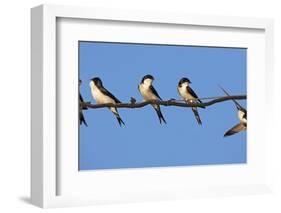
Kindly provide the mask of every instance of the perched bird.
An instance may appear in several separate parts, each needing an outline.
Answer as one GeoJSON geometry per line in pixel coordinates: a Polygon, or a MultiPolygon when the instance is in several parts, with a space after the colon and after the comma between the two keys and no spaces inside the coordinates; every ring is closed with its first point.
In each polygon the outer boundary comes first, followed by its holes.
{"type": "MultiPolygon", "coordinates": [[[[240,122],[229,130],[224,134],[224,137],[230,136],[234,134],[238,133],[247,129],[247,113],[246,109],[245,109],[234,99],[231,100],[235,103],[235,104],[238,111],[238,117],[240,122]]],[[[227,96],[230,96],[226,90],[225,90],[221,87],[220,87],[227,96]]]]}
{"type": "MultiPolygon", "coordinates": [[[[179,94],[183,99],[185,102],[190,103],[202,103],[202,102],[198,97],[196,94],[189,85],[191,84],[191,81],[187,78],[183,78],[179,81],[178,86],[178,90],[179,94]]],[[[192,107],[192,110],[199,125],[202,125],[202,121],[201,120],[198,112],[197,107],[192,107]]],[[[205,108],[204,106],[200,108],[205,108]]]]}
{"type": "MultiPolygon", "coordinates": [[[[117,103],[121,103],[118,99],[105,88],[103,86],[101,79],[97,77],[93,78],[92,78],[90,82],[90,85],[92,96],[96,101],[99,104],[113,103],[113,104],[117,103]]],[[[125,124],[121,118],[116,107],[109,107],[109,108],[113,113],[117,119],[118,122],[120,126],[125,125],[125,124]]]]}
{"type": "MultiPolygon", "coordinates": [[[[145,101],[158,100],[162,100],[161,98],[155,89],[152,84],[154,79],[155,78],[151,75],[145,75],[142,79],[141,83],[138,85],[138,89],[145,101]]],[[[160,106],[156,104],[152,104],[152,105],[156,112],[158,116],[161,125],[162,121],[165,123],[166,123],[162,113],[161,114],[160,106]]]]}
{"type": "MultiPolygon", "coordinates": [[[[86,126],[88,126],[84,116],[83,114],[83,110],[87,110],[88,108],[85,106],[81,107],[80,104],[80,103],[84,102],[83,98],[80,92],[79,93],[79,114],[80,126],[82,123],[86,126]]],[[[80,79],[79,82],[79,86],[80,86],[82,82],[80,79]]]]}

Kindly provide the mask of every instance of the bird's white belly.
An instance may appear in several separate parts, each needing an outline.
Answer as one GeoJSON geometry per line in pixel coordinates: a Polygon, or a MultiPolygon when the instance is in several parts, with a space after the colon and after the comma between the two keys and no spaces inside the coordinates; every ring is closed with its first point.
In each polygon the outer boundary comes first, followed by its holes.
{"type": "Polygon", "coordinates": [[[243,117],[245,113],[242,111],[238,110],[238,117],[240,121],[240,122],[247,123],[247,120],[244,118],[243,117]]]}
{"type": "Polygon", "coordinates": [[[141,84],[139,86],[139,90],[144,99],[144,100],[148,101],[149,100],[153,100],[157,99],[158,101],[158,97],[152,93],[150,89],[149,88],[144,86],[141,84]]]}
{"type": "Polygon", "coordinates": [[[186,87],[182,86],[183,87],[179,87],[178,90],[181,97],[185,100],[193,100],[194,98],[194,97],[190,95],[187,91],[186,87]]]}
{"type": "Polygon", "coordinates": [[[111,98],[110,97],[105,95],[101,92],[100,91],[99,89],[92,88],[91,91],[93,97],[96,101],[98,104],[111,103],[115,103],[115,101],[111,98]]]}

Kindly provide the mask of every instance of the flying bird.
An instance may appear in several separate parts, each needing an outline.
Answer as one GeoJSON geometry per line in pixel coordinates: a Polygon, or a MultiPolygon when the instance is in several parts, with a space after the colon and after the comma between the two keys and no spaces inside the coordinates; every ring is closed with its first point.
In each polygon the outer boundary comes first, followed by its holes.
{"type": "MultiPolygon", "coordinates": [[[[80,103],[84,102],[83,98],[80,92],[79,93],[79,114],[80,126],[82,123],[86,126],[88,126],[84,116],[83,114],[83,110],[87,110],[88,108],[85,106],[81,107],[80,104],[80,103]]],[[[82,82],[80,79],[79,82],[79,86],[80,86],[82,82]]]]}
{"type": "MultiPolygon", "coordinates": [[[[247,129],[247,113],[246,109],[245,109],[234,99],[231,100],[235,103],[238,113],[238,117],[240,122],[229,130],[224,134],[224,137],[230,136],[234,134],[238,133],[247,129]]],[[[227,96],[230,96],[226,90],[224,90],[220,85],[220,87],[227,96]]]]}
{"type": "MultiPolygon", "coordinates": [[[[151,75],[145,75],[142,79],[141,83],[138,85],[138,89],[145,101],[158,100],[162,100],[161,98],[155,89],[152,84],[154,79],[155,78],[151,75]]],[[[162,120],[165,124],[166,123],[165,119],[161,111],[160,106],[156,104],[152,104],[152,105],[156,112],[158,116],[160,124],[162,124],[162,120]]]]}
{"type": "MultiPolygon", "coordinates": [[[[179,94],[183,99],[185,102],[190,103],[202,103],[202,102],[198,97],[196,94],[189,85],[191,84],[191,82],[187,77],[186,79],[185,77],[181,79],[178,84],[178,90],[179,94]]],[[[192,107],[192,110],[199,125],[202,125],[202,121],[201,120],[198,112],[197,107],[192,107]]],[[[201,108],[205,108],[203,105],[201,108]]]]}
{"type": "MultiPolygon", "coordinates": [[[[90,82],[90,85],[92,96],[96,101],[99,104],[114,103],[112,104],[121,103],[118,99],[105,88],[104,87],[100,78],[97,77],[93,78],[92,78],[90,82]]],[[[125,125],[125,124],[121,118],[116,107],[109,107],[109,108],[113,113],[117,119],[118,122],[120,126],[125,125]]]]}

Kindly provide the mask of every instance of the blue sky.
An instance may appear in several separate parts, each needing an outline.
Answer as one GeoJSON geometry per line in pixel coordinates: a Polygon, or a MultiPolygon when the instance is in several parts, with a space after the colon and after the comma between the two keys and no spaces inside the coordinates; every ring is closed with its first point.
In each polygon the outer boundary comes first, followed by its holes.
{"type": "MultiPolygon", "coordinates": [[[[213,105],[205,109],[198,109],[203,125],[199,127],[190,108],[170,107],[160,107],[167,122],[167,125],[160,125],[157,115],[151,106],[138,109],[119,109],[120,115],[127,126],[121,128],[113,115],[107,108],[85,110],[84,115],[89,127],[80,126],[79,156],[80,170],[131,168],[200,165],[246,163],[247,153],[246,132],[239,133],[231,137],[223,138],[224,132],[239,122],[236,109],[232,101],[228,101],[213,105]]],[[[221,85],[231,94],[246,94],[246,72],[247,50],[242,48],[225,48],[164,45],[156,45],[113,43],[93,42],[79,42],[79,55],[80,59],[79,72],[79,78],[83,81],[80,90],[85,100],[95,103],[91,95],[89,84],[90,79],[94,77],[100,77],[105,87],[119,99],[123,102],[129,102],[130,97],[134,97],[139,101],[143,100],[138,91],[137,86],[144,75],[151,74],[155,77],[154,86],[163,100],[173,98],[180,99],[177,90],[177,85],[180,78],[187,77],[192,81],[191,86],[199,97],[224,96],[217,84],[221,85]]],[[[240,100],[241,105],[246,107],[246,101],[240,100]]]]}

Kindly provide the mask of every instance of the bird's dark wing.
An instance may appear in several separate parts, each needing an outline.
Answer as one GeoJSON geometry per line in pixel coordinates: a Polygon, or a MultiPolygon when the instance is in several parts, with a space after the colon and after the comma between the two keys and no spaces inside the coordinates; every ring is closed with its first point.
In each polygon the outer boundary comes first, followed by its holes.
{"type": "Polygon", "coordinates": [[[80,93],[79,96],[80,102],[84,102],[83,98],[80,93]]]}
{"type": "Polygon", "coordinates": [[[150,88],[153,94],[155,94],[161,101],[162,99],[161,98],[153,86],[151,84],[150,88]]]}
{"type": "MultiPolygon", "coordinates": [[[[239,109],[246,111],[235,99],[232,99],[235,104],[238,110],[239,109]]],[[[230,96],[228,92],[220,86],[219,86],[227,96],[230,96]]]]}
{"type": "Polygon", "coordinates": [[[245,125],[241,123],[240,123],[236,125],[229,130],[224,134],[224,137],[226,137],[240,132],[246,129],[245,125]]]}
{"type": "Polygon", "coordinates": [[[243,118],[247,119],[247,111],[244,109],[241,110],[245,112],[244,113],[243,118]]]}
{"type": "MultiPolygon", "coordinates": [[[[82,95],[79,93],[79,98],[80,102],[84,102],[82,95]]],[[[89,109],[85,106],[82,108],[85,110],[89,109]]]]}
{"type": "Polygon", "coordinates": [[[187,87],[188,94],[189,92],[192,96],[198,100],[198,102],[202,103],[203,102],[199,99],[198,98],[197,94],[193,91],[191,87],[187,86],[186,89],[187,87]]]}
{"type": "Polygon", "coordinates": [[[100,90],[102,93],[108,96],[113,99],[116,103],[121,103],[121,101],[119,100],[112,94],[106,89],[103,87],[101,87],[100,90]]]}

